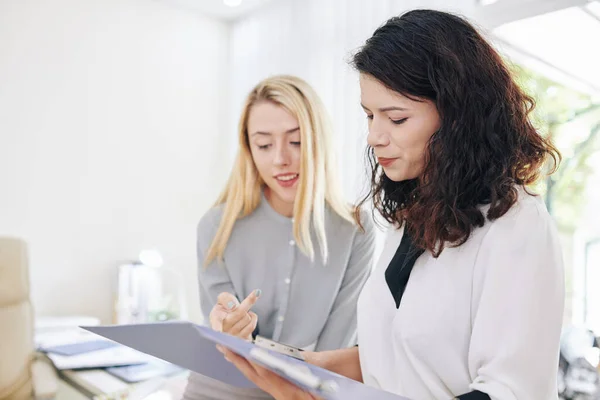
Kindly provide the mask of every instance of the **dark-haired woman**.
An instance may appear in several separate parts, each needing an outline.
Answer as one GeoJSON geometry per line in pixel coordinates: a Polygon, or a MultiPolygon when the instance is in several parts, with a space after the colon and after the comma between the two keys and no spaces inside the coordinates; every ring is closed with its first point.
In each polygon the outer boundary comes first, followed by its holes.
{"type": "MultiPolygon", "coordinates": [[[[562,256],[556,229],[540,198],[527,188],[537,180],[549,158],[555,170],[560,157],[556,149],[535,130],[528,117],[534,102],[520,90],[500,56],[468,22],[449,13],[419,9],[391,19],[379,28],[352,60],[360,74],[361,102],[370,124],[368,140],[373,179],[370,197],[378,211],[393,225],[377,267],[362,291],[358,307],[359,348],[307,354],[308,361],[354,379],[415,400],[440,399],[546,400],[557,398],[556,380],[564,296],[562,256]]],[[[260,387],[278,399],[309,399],[313,397],[286,381],[228,351],[225,356],[260,387]]]]}

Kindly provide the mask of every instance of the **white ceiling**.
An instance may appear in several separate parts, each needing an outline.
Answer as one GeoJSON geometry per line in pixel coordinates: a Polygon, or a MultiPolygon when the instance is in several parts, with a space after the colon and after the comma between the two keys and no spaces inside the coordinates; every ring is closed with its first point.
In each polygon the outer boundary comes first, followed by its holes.
{"type": "Polygon", "coordinates": [[[570,7],[581,6],[585,5],[589,0],[492,0],[478,0],[480,5],[476,9],[474,15],[478,22],[487,28],[495,28],[503,24],[544,14],[549,13],[570,7]],[[484,1],[488,1],[486,6],[484,1]]]}
{"type": "MultiPolygon", "coordinates": [[[[508,55],[555,80],[597,96],[600,92],[600,53],[599,49],[600,37],[600,0],[495,0],[488,6],[479,7],[481,20],[488,26],[495,27],[493,34],[498,40],[498,44],[508,55]]],[[[229,7],[221,0],[164,0],[179,7],[221,19],[231,21],[253,12],[274,0],[242,0],[238,7],[229,7]]]]}
{"type": "Polygon", "coordinates": [[[526,62],[530,66],[553,78],[590,93],[596,94],[600,93],[600,1],[594,1],[584,6],[573,7],[520,20],[500,26],[493,31],[495,36],[500,39],[500,46],[510,55],[526,62]]]}
{"type": "Polygon", "coordinates": [[[275,0],[242,0],[240,5],[235,7],[226,6],[223,0],[165,0],[168,2],[183,8],[221,19],[229,20],[231,21],[250,13],[258,9],[268,3],[275,0]]]}

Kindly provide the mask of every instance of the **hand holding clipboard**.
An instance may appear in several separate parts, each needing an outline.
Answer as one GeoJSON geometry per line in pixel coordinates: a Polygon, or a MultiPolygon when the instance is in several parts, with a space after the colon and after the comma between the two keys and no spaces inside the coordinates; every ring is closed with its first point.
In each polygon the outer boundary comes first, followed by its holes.
{"type": "Polygon", "coordinates": [[[256,388],[255,384],[250,381],[215,348],[217,344],[247,360],[251,360],[284,379],[309,392],[324,399],[342,399],[409,400],[388,392],[368,386],[311,364],[277,353],[230,335],[215,331],[210,328],[186,322],[163,322],[165,323],[84,327],[85,329],[120,343],[200,374],[240,388],[256,388]]]}

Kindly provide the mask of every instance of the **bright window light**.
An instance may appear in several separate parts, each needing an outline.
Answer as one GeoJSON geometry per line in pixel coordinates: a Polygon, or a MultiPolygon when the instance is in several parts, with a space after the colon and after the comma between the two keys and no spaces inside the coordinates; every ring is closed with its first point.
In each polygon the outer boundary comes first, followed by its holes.
{"type": "MultiPolygon", "coordinates": [[[[597,91],[600,86],[600,74],[598,74],[598,65],[600,65],[600,53],[594,50],[597,46],[597,39],[600,35],[600,21],[579,7],[574,7],[508,23],[493,30],[495,36],[522,52],[531,55],[534,59],[542,60],[547,64],[588,86],[587,92],[597,91]]],[[[586,5],[588,11],[593,13],[592,6],[600,3],[595,2],[586,5]]]]}
{"type": "Polygon", "coordinates": [[[597,16],[599,19],[600,17],[600,1],[593,1],[586,5],[586,8],[591,12],[597,16]]]}

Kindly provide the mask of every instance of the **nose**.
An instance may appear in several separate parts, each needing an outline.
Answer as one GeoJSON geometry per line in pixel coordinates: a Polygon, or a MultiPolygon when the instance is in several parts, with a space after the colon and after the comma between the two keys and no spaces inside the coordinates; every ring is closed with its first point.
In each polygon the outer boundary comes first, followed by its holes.
{"type": "Polygon", "coordinates": [[[288,166],[290,163],[290,153],[288,148],[284,140],[280,140],[275,145],[275,153],[274,164],[279,167],[284,166],[288,166]]]}
{"type": "Polygon", "coordinates": [[[381,119],[374,116],[369,125],[369,132],[367,137],[367,141],[368,145],[374,148],[377,147],[383,147],[389,145],[389,135],[386,129],[383,125],[381,119]]]}

